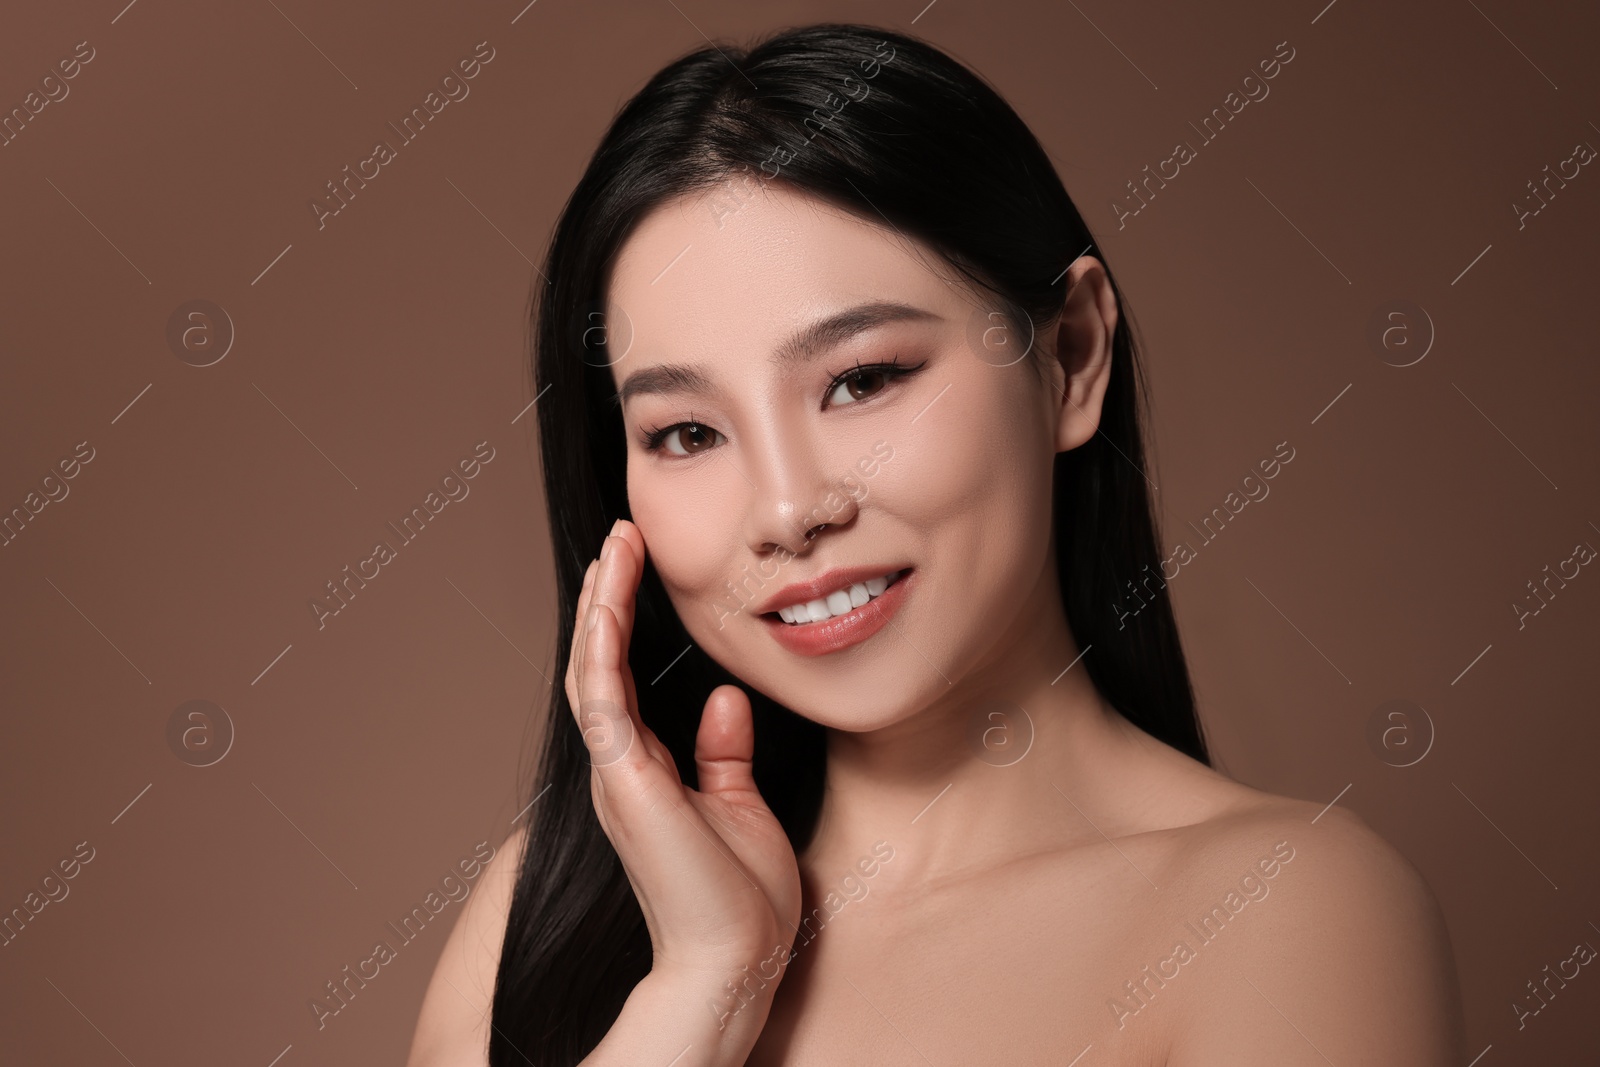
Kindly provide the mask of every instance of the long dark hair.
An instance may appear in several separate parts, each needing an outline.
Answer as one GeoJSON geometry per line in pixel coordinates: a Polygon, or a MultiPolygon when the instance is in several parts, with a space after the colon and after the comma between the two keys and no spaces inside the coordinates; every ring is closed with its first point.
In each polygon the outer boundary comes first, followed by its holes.
{"type": "MultiPolygon", "coordinates": [[[[558,675],[566,670],[582,576],[616,517],[627,517],[625,436],[608,367],[603,286],[613,257],[639,220],[664,201],[737,177],[780,181],[921,240],[998,304],[1023,336],[1055,319],[1064,305],[1066,266],[1094,244],[1092,236],[1035,136],[985,80],[916,37],[868,26],[830,23],[785,30],[748,50],[729,44],[695,50],[662,69],[620,110],[559,217],[533,304],[534,385],[559,605],[556,672],[539,766],[525,796],[535,798],[498,966],[489,1049],[491,1067],[574,1065],[596,1047],[653,961],[647,927],[629,882],[591,804],[590,759],[558,675]]],[[[1128,582],[1145,588],[1161,566],[1141,438],[1142,381],[1127,304],[1112,279],[1120,310],[1099,434],[1054,460],[1054,532],[1064,609],[1092,682],[1111,705],[1149,734],[1210,765],[1174,617],[1160,591],[1132,613],[1128,582]]],[[[697,784],[693,745],[703,703],[713,687],[736,679],[697,648],[676,659],[692,643],[652,567],[641,582],[629,657],[643,719],[671,752],[685,783],[697,784]]],[[[798,853],[808,844],[820,810],[825,774],[825,730],[746,686],[755,713],[755,781],[798,853]]]]}

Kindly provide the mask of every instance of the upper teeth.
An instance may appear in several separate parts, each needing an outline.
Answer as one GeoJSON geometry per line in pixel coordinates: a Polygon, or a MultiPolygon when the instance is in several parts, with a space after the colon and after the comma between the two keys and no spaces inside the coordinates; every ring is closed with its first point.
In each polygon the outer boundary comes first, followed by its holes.
{"type": "Polygon", "coordinates": [[[852,584],[825,597],[778,609],[778,613],[785,623],[802,624],[821,621],[848,612],[865,604],[882,593],[903,571],[896,571],[883,576],[852,584]]]}

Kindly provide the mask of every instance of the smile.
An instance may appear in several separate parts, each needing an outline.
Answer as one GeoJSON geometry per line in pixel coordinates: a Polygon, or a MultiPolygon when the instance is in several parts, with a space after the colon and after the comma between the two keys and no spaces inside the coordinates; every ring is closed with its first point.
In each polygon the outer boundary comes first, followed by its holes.
{"type": "Polygon", "coordinates": [[[853,583],[824,597],[780,608],[760,615],[759,619],[776,641],[790,652],[808,657],[825,655],[864,642],[888,624],[913,589],[917,572],[909,567],[880,576],[853,583]]]}
{"type": "Polygon", "coordinates": [[[775,612],[789,625],[801,625],[825,621],[830,618],[843,615],[863,606],[880,595],[902,575],[905,571],[893,571],[886,575],[854,583],[825,597],[780,608],[775,612]]]}

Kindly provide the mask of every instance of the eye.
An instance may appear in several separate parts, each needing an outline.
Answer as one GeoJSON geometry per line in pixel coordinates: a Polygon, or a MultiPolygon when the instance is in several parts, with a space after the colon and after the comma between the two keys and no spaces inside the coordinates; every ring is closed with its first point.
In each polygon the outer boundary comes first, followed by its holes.
{"type": "Polygon", "coordinates": [[[848,404],[868,397],[881,390],[890,380],[889,368],[879,366],[858,367],[839,378],[828,399],[835,405],[848,404]]]}
{"type": "Polygon", "coordinates": [[[691,456],[705,451],[713,446],[721,435],[716,431],[700,424],[689,422],[664,428],[650,435],[647,446],[650,450],[663,449],[670,454],[680,456],[691,456]]]}

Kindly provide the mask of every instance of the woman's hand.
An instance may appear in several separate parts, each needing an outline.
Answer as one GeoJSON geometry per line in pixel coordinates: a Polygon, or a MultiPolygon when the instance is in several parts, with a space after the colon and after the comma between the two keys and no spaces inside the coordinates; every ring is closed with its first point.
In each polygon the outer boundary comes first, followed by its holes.
{"type": "Polygon", "coordinates": [[[700,789],[684,785],[669,751],[640,720],[628,656],[636,592],[643,573],[646,546],[636,525],[620,519],[586,574],[578,605],[577,628],[565,680],[566,692],[590,753],[592,798],[601,826],[615,847],[646,919],[654,952],[653,974],[681,976],[714,989],[793,944],[802,901],[797,859],[783,829],[758,792],[752,775],[753,725],[749,697],[736,685],[719,686],[709,694],[699,723],[695,753],[700,789]]]}

